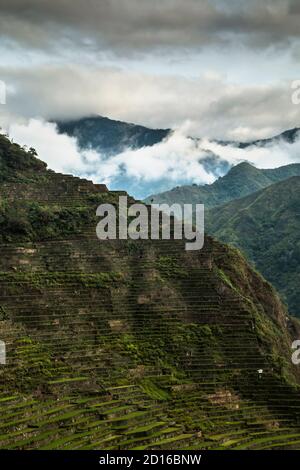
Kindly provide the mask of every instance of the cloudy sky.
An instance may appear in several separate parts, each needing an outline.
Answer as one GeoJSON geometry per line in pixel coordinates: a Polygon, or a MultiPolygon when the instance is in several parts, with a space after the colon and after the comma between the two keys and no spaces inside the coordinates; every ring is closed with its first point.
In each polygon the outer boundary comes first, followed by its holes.
{"type": "Polygon", "coordinates": [[[208,137],[252,138],[265,136],[299,125],[300,107],[291,104],[291,81],[300,79],[300,1],[294,0],[132,0],[0,0],[0,78],[7,83],[8,93],[6,110],[1,109],[1,119],[14,120],[21,116],[50,118],[81,116],[94,113],[157,127],[177,127],[188,120],[195,134],[208,137]]]}
{"type": "Polygon", "coordinates": [[[59,118],[71,118],[97,114],[154,127],[184,127],[190,135],[209,138],[249,140],[269,136],[300,125],[300,106],[292,103],[291,82],[300,79],[300,0],[172,0],[0,0],[0,79],[7,85],[7,105],[0,108],[0,120],[3,127],[19,125],[33,118],[47,120],[59,118]]]}

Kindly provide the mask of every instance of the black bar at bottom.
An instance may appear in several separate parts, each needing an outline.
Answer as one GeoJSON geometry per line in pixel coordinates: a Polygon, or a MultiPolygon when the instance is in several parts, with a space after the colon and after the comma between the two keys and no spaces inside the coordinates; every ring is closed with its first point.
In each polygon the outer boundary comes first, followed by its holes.
{"type": "Polygon", "coordinates": [[[230,465],[231,470],[234,468],[241,469],[241,466],[245,464],[253,468],[257,465],[268,465],[268,468],[273,462],[278,466],[282,465],[285,468],[291,461],[291,465],[296,460],[298,455],[297,451],[38,451],[6,451],[0,451],[0,469],[5,468],[6,464],[11,466],[15,464],[17,468],[28,469],[26,468],[44,470],[44,467],[56,469],[56,465],[63,466],[63,470],[78,468],[85,470],[97,468],[99,469],[104,468],[135,469],[164,466],[166,468],[174,466],[179,467],[201,468],[205,469],[230,465]]]}

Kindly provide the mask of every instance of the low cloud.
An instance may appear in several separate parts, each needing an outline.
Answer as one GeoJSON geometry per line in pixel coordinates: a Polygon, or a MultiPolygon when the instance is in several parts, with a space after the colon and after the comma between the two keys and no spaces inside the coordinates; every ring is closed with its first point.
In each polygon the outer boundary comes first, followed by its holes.
{"type": "Polygon", "coordinates": [[[271,168],[275,168],[294,163],[300,163],[300,131],[299,131],[297,140],[293,143],[280,139],[265,145],[254,145],[244,148],[238,148],[233,145],[221,145],[215,142],[207,141],[202,143],[203,146],[213,152],[221,158],[231,164],[234,165],[244,161],[248,161],[255,166],[266,169],[271,168]]]}
{"type": "Polygon", "coordinates": [[[57,133],[55,124],[31,119],[28,124],[11,125],[9,132],[10,136],[20,144],[35,147],[41,159],[45,161],[52,170],[68,173],[91,179],[95,182],[107,184],[111,189],[124,189],[137,198],[143,198],[152,193],[170,189],[175,186],[185,184],[210,184],[219,176],[224,175],[224,162],[231,166],[246,160],[260,168],[273,168],[287,164],[300,162],[300,138],[293,144],[280,140],[264,147],[250,146],[243,150],[232,145],[221,145],[206,139],[202,140],[191,139],[185,135],[186,127],[173,133],[164,141],[151,147],[146,147],[136,150],[128,149],[120,154],[108,157],[91,150],[87,151],[79,150],[76,139],[57,133]],[[207,169],[207,158],[213,154],[215,155],[214,165],[207,169]]]}
{"type": "Polygon", "coordinates": [[[19,143],[36,149],[40,158],[46,162],[50,168],[58,172],[69,173],[91,179],[95,182],[104,183],[113,189],[126,189],[135,196],[142,198],[151,192],[151,188],[166,189],[180,183],[194,182],[199,183],[210,183],[214,181],[215,175],[206,170],[199,161],[207,156],[207,152],[201,149],[195,140],[185,137],[181,131],[174,132],[168,139],[151,147],[146,147],[136,150],[129,149],[117,155],[109,157],[91,150],[83,151],[78,148],[76,139],[58,133],[55,124],[33,119],[27,124],[15,124],[10,127],[9,134],[12,139],[19,143]]]}
{"type": "Polygon", "coordinates": [[[77,145],[76,139],[57,132],[55,124],[34,119],[25,124],[15,124],[10,127],[8,132],[10,137],[16,142],[27,147],[34,147],[37,151],[40,158],[47,163],[50,169],[58,172],[71,173],[80,175],[84,175],[86,169],[87,169],[98,160],[98,156],[96,152],[90,150],[79,152],[77,145]]]}

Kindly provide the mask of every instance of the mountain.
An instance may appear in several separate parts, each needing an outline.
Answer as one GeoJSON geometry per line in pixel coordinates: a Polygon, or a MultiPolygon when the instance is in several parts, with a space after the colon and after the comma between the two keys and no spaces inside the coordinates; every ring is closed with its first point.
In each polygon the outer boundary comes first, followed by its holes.
{"type": "MultiPolygon", "coordinates": [[[[153,129],[143,126],[111,119],[100,116],[90,116],[79,119],[55,121],[59,132],[77,138],[79,147],[83,149],[93,149],[108,156],[117,154],[128,148],[133,149],[137,149],[146,146],[151,146],[163,141],[173,131],[170,129],[153,129]]],[[[253,145],[262,146],[271,144],[282,140],[289,143],[294,143],[300,131],[300,128],[295,128],[284,132],[276,136],[266,139],[253,141],[245,143],[240,142],[216,141],[220,144],[225,145],[234,145],[240,148],[246,148],[253,145]]],[[[209,158],[204,160],[204,165],[209,163],[209,158]]],[[[215,159],[220,157],[212,154],[211,157],[215,159]]]]}
{"type": "Polygon", "coordinates": [[[237,250],[206,236],[204,249],[196,253],[185,251],[182,240],[115,240],[99,241],[95,234],[97,206],[101,203],[117,204],[119,194],[85,180],[49,171],[32,150],[28,153],[0,135],[0,235],[0,340],[6,343],[7,363],[0,365],[0,449],[229,449],[299,448],[300,428],[300,371],[291,361],[291,342],[300,335],[299,323],[290,317],[272,286],[253,270],[237,250]]]}
{"type": "MultiPolygon", "coordinates": [[[[149,148],[164,141],[172,134],[172,129],[152,129],[142,126],[114,120],[99,116],[92,116],[80,119],[60,121],[56,122],[58,132],[76,138],[80,149],[83,151],[91,149],[99,153],[99,164],[96,160],[88,166],[86,174],[97,173],[103,167],[110,188],[116,190],[120,189],[125,190],[139,199],[144,199],[150,194],[159,194],[169,190],[175,184],[182,186],[184,190],[180,190],[179,197],[190,197],[195,191],[194,186],[190,186],[194,178],[183,170],[179,171],[175,160],[169,169],[161,172],[156,171],[155,177],[149,175],[153,167],[157,164],[159,168],[164,159],[168,161],[169,153],[174,151],[170,142],[158,149],[153,150],[153,154],[150,159],[149,148]],[[125,151],[133,151],[148,147],[148,151],[142,151],[137,154],[132,154],[119,155],[125,151]],[[146,166],[137,172],[132,167],[139,167],[144,158],[146,166]],[[170,178],[170,173],[176,176],[176,180],[170,178]],[[148,172],[147,167],[151,167],[148,172]]],[[[218,155],[206,148],[199,138],[189,138],[194,141],[187,144],[193,149],[193,158],[195,158],[195,152],[199,154],[198,165],[207,173],[216,178],[223,176],[229,171],[232,165],[222,155],[218,155]]],[[[262,146],[271,143],[277,143],[280,139],[290,143],[296,139],[297,129],[286,132],[269,140],[244,144],[236,142],[225,142],[217,141],[220,145],[244,148],[250,145],[262,146]]],[[[182,161],[190,156],[179,154],[177,158],[182,161]]],[[[174,197],[175,188],[170,196],[174,197]]]]}
{"type": "Polygon", "coordinates": [[[83,149],[91,148],[107,156],[115,155],[126,149],[137,149],[146,146],[152,146],[166,138],[170,134],[170,129],[150,129],[146,127],[114,120],[105,117],[97,116],[70,121],[60,121],[56,122],[57,126],[59,132],[77,138],[79,147],[83,149]]]}
{"type": "Polygon", "coordinates": [[[254,262],[256,267],[278,290],[287,303],[292,314],[300,316],[300,295],[299,291],[300,279],[300,242],[299,238],[300,228],[300,177],[297,176],[272,185],[267,188],[246,197],[212,209],[206,215],[206,231],[221,240],[241,248],[248,258],[254,262]]]}
{"type": "Polygon", "coordinates": [[[257,146],[266,146],[271,144],[277,143],[281,141],[292,144],[293,142],[294,144],[299,137],[300,129],[300,128],[296,128],[285,131],[278,135],[267,139],[262,139],[245,143],[238,143],[239,148],[246,148],[250,146],[256,145],[257,146]]]}
{"type": "Polygon", "coordinates": [[[218,206],[230,201],[250,194],[267,187],[275,182],[283,180],[293,176],[300,176],[300,164],[293,164],[274,169],[259,169],[247,162],[243,162],[231,168],[229,172],[223,177],[221,177],[212,184],[200,186],[196,185],[177,187],[170,191],[155,195],[150,196],[144,201],[147,203],[166,203],[170,205],[174,203],[183,204],[185,203],[196,204],[204,203],[207,208],[218,206]]]}

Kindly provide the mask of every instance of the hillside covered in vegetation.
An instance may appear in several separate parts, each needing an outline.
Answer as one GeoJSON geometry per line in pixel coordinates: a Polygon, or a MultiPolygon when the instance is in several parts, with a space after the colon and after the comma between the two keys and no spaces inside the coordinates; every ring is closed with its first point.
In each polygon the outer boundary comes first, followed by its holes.
{"type": "Polygon", "coordinates": [[[259,169],[247,162],[243,162],[231,168],[228,173],[211,184],[184,186],[179,186],[169,191],[151,196],[146,199],[146,203],[161,204],[165,203],[170,204],[203,204],[208,208],[219,206],[235,199],[241,198],[267,187],[276,182],[284,180],[293,176],[300,176],[300,164],[296,163],[277,168],[264,170],[259,169]]]}
{"type": "Polygon", "coordinates": [[[166,192],[147,197],[145,202],[159,204],[165,203],[170,204],[177,203],[181,205],[186,204],[204,204],[206,208],[211,208],[222,205],[233,200],[241,198],[267,187],[276,182],[284,180],[293,176],[300,176],[300,164],[292,164],[273,169],[259,169],[247,162],[243,162],[231,168],[226,175],[217,179],[214,183],[205,185],[196,185],[180,186],[166,192]]]}
{"type": "Polygon", "coordinates": [[[298,322],[290,318],[274,289],[249,265],[238,251],[207,237],[202,251],[190,253],[184,250],[184,240],[99,241],[96,236],[96,207],[103,202],[117,203],[119,194],[85,180],[48,171],[32,149],[27,152],[0,135],[0,340],[6,343],[8,364],[0,366],[0,449],[243,449],[300,448],[300,372],[291,362],[291,342],[300,335],[298,322]]]}
{"type": "Polygon", "coordinates": [[[300,302],[299,286],[300,282],[300,242],[299,238],[300,228],[300,177],[296,176],[272,185],[247,197],[233,201],[220,207],[212,209],[206,214],[206,230],[220,240],[240,248],[255,265],[260,272],[278,289],[293,315],[300,316],[299,306],[300,302]]]}

